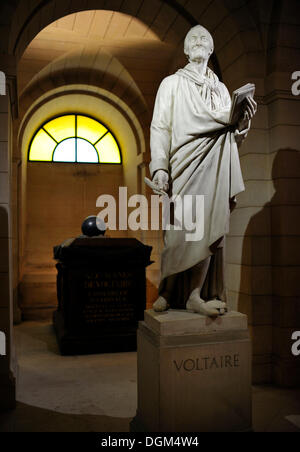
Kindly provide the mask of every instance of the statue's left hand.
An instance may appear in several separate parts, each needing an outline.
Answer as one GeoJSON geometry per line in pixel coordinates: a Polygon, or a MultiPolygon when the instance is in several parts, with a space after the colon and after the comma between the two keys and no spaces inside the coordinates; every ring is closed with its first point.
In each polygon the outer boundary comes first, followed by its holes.
{"type": "Polygon", "coordinates": [[[244,130],[249,128],[251,119],[254,117],[257,111],[257,104],[254,99],[250,96],[248,96],[245,100],[244,113],[238,123],[238,129],[240,132],[244,130]]]}

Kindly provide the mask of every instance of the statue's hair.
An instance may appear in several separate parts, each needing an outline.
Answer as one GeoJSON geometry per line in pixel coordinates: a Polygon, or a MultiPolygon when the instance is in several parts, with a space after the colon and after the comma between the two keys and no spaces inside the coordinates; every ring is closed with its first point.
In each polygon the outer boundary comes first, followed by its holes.
{"type": "Polygon", "coordinates": [[[214,43],[213,38],[209,31],[204,27],[201,25],[197,25],[193,27],[192,27],[187,34],[184,41],[184,52],[188,57],[188,42],[193,31],[198,28],[204,29],[207,33],[211,43],[212,53],[214,50],[214,43]]]}

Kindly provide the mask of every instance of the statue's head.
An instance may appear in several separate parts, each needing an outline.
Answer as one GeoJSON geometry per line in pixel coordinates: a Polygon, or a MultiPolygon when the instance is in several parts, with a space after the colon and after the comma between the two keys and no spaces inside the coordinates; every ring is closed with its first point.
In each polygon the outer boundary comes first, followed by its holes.
{"type": "Polygon", "coordinates": [[[210,57],[214,50],[214,42],[212,37],[208,30],[201,25],[197,25],[189,30],[185,38],[184,45],[184,52],[188,57],[190,62],[193,61],[207,60],[208,61],[210,57]]]}

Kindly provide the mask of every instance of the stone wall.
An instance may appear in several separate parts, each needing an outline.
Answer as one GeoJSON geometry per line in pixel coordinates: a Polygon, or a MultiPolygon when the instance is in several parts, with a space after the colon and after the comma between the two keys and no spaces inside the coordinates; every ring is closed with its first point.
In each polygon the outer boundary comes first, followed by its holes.
{"type": "MultiPolygon", "coordinates": [[[[253,346],[253,374],[255,382],[274,382],[288,386],[295,385],[299,379],[299,364],[290,352],[292,331],[299,329],[299,293],[298,285],[300,264],[297,252],[299,241],[298,223],[299,219],[299,98],[291,94],[291,75],[297,68],[300,50],[299,35],[299,3],[295,0],[203,0],[177,1],[173,7],[160,1],[136,0],[130,2],[113,1],[113,9],[137,17],[164,42],[175,48],[174,61],[169,61],[170,70],[176,65],[184,36],[190,25],[199,22],[208,28],[215,38],[215,51],[222,77],[230,91],[249,81],[256,83],[259,108],[250,133],[240,152],[246,190],[238,199],[238,207],[232,215],[230,235],[227,242],[228,286],[230,306],[248,314],[252,334],[253,346]]],[[[11,127],[11,116],[16,114],[15,91],[12,87],[9,96],[0,96],[1,115],[0,128],[0,200],[1,216],[0,239],[1,244],[0,275],[1,298],[0,303],[0,329],[8,335],[8,355],[0,358],[0,399],[4,407],[9,405],[11,383],[12,353],[11,334],[13,295],[12,284],[18,281],[18,252],[14,251],[14,266],[12,251],[22,249],[17,241],[16,213],[18,204],[15,199],[18,191],[16,180],[20,156],[12,150],[11,127]],[[11,222],[12,204],[15,214],[11,222]],[[15,179],[12,183],[11,170],[15,179]]],[[[54,20],[83,9],[106,8],[105,2],[79,0],[75,2],[49,0],[40,8],[42,1],[29,2],[12,0],[1,2],[0,47],[0,70],[11,77],[16,76],[16,58],[20,58],[24,50],[38,32],[54,20]]],[[[132,68],[133,80],[146,76],[145,82],[140,81],[141,94],[147,98],[151,117],[153,102],[153,93],[157,88],[159,80],[152,78],[149,68],[142,73],[132,68]]],[[[136,179],[134,185],[141,188],[149,160],[148,146],[131,168],[131,177],[136,179]]],[[[157,261],[161,242],[161,234],[143,235],[144,241],[155,246],[154,254],[157,261]]],[[[159,278],[159,261],[152,269],[151,284],[155,287],[159,278]]]]}
{"type": "Polygon", "coordinates": [[[1,408],[8,409],[14,406],[15,402],[15,383],[14,374],[15,366],[13,340],[12,335],[13,313],[13,296],[12,283],[13,279],[12,254],[13,229],[12,226],[12,182],[12,126],[11,93],[12,85],[8,83],[9,77],[14,75],[14,65],[11,59],[5,63],[3,60],[2,69],[6,76],[6,95],[0,96],[0,294],[0,331],[5,334],[6,344],[6,356],[0,356],[0,392],[1,408]]]}

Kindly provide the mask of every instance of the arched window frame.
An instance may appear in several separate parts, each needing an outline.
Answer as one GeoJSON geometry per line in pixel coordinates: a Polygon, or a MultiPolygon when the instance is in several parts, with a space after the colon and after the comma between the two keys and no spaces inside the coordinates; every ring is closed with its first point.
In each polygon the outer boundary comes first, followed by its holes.
{"type": "Polygon", "coordinates": [[[116,137],[109,127],[103,121],[96,118],[90,115],[80,112],[72,113],[67,113],[59,114],[48,119],[39,126],[33,135],[29,144],[27,155],[28,162],[48,163],[57,164],[63,163],[80,164],[89,164],[112,165],[122,165],[123,159],[120,145],[116,137]],[[33,142],[37,135],[42,129],[48,136],[57,143],[52,153],[52,160],[46,160],[30,159],[30,153],[33,142]],[[56,119],[62,118],[69,116],[75,116],[75,136],[69,136],[65,138],[58,142],[45,128],[47,124],[56,119]],[[78,124],[78,116],[79,116],[91,119],[97,122],[100,126],[104,127],[106,131],[98,140],[93,143],[87,139],[81,136],[77,136],[78,124]],[[116,143],[118,150],[120,161],[118,162],[100,162],[100,152],[95,147],[107,134],[111,135],[116,143]],[[56,150],[59,144],[69,139],[76,139],[75,161],[54,161],[53,158],[56,150]],[[98,157],[98,162],[91,162],[77,161],[77,139],[82,139],[86,141],[92,145],[96,152],[98,157]]]}

